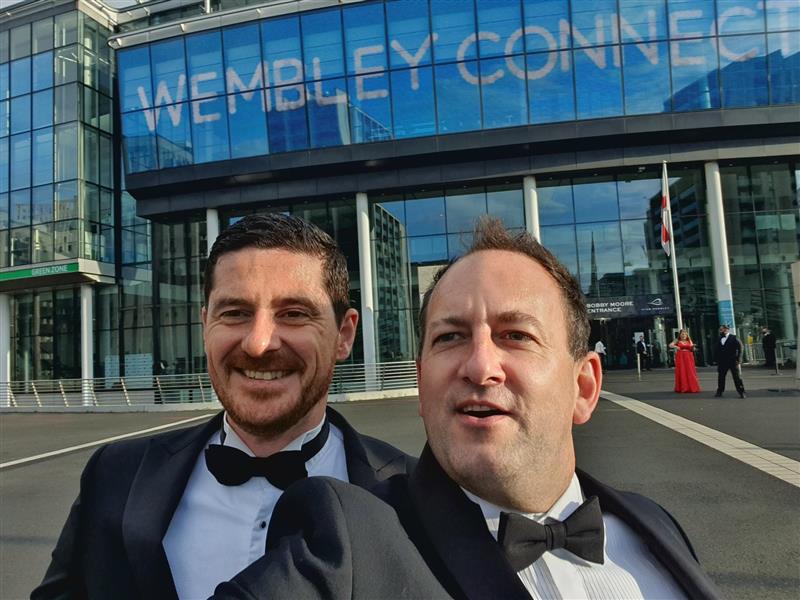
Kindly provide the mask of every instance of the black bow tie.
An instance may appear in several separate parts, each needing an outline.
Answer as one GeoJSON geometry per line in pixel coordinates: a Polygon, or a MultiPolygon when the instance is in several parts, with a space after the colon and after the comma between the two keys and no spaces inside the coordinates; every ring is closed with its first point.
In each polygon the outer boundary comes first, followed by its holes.
{"type": "Polygon", "coordinates": [[[593,496],[579,507],[566,520],[542,524],[518,514],[501,512],[498,539],[508,559],[515,571],[520,571],[535,562],[546,551],[563,548],[588,561],[603,564],[604,527],[598,498],[593,496]]]}
{"type": "Polygon", "coordinates": [[[329,423],[326,419],[320,432],[310,441],[304,444],[300,450],[279,452],[267,457],[253,457],[238,449],[220,444],[210,444],[205,451],[205,459],[207,467],[220,484],[231,486],[241,485],[254,476],[263,476],[275,487],[284,490],[293,483],[308,476],[305,466],[306,462],[320,451],[327,440],[329,431],[329,423]]]}

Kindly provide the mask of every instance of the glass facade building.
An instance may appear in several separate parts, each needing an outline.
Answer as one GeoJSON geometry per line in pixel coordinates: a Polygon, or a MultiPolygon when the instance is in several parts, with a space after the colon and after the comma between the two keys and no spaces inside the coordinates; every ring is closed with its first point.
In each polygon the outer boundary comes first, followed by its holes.
{"type": "Polygon", "coordinates": [[[353,304],[365,319],[351,362],[409,360],[415,356],[419,300],[437,267],[463,252],[476,218],[497,215],[510,229],[535,233],[577,276],[592,310],[592,344],[601,338],[609,348],[609,367],[632,367],[634,333],[644,332],[658,363],[669,363],[666,347],[677,326],[669,261],[660,246],[662,160],[668,161],[675,243],[684,321],[708,363],[708,349],[721,321],[735,325],[755,360],[760,326],[769,325],[790,355],[797,338],[797,303],[789,266],[800,257],[800,126],[800,3],[792,0],[414,0],[318,1],[293,5],[265,0],[216,0],[205,15],[202,2],[178,0],[131,6],[128,11],[60,0],[44,9],[31,0],[0,18],[0,314],[9,324],[0,341],[0,379],[26,379],[205,371],[200,318],[204,261],[213,233],[250,213],[285,211],[317,223],[341,244],[350,265],[353,304]]]}

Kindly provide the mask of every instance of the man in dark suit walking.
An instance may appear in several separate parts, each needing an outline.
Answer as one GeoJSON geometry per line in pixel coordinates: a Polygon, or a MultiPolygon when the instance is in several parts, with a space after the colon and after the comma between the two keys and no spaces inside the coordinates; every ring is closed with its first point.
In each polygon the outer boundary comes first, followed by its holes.
{"type": "Polygon", "coordinates": [[[776,342],[774,334],[768,327],[762,327],[762,346],[765,358],[765,368],[776,368],[776,342]]]}
{"type": "Polygon", "coordinates": [[[716,598],[720,594],[700,566],[685,534],[666,510],[641,495],[616,491],[576,469],[571,427],[587,422],[598,402],[603,375],[598,354],[586,351],[590,324],[580,287],[564,266],[528,234],[510,235],[497,220],[479,224],[470,251],[439,271],[423,299],[420,317],[420,348],[418,366],[420,410],[429,440],[412,475],[392,477],[373,491],[395,509],[393,513],[373,495],[329,479],[312,479],[293,485],[278,505],[281,516],[270,530],[267,555],[217,590],[217,598],[255,598],[274,588],[301,598],[378,597],[429,598],[716,598]]]}
{"type": "Polygon", "coordinates": [[[741,399],[746,397],[746,395],[740,372],[740,367],[742,352],[742,345],[738,338],[732,333],[727,325],[723,324],[719,330],[719,338],[714,348],[714,355],[718,373],[718,384],[715,397],[721,397],[725,391],[726,377],[728,371],[730,371],[736,389],[741,399]]]}
{"type": "Polygon", "coordinates": [[[335,363],[350,354],[359,315],[349,305],[347,261],[328,234],[294,216],[249,216],[223,232],[214,244],[207,262],[202,320],[209,375],[225,412],[200,426],[104,446],[94,454],[83,472],[79,497],[71,511],[42,584],[33,593],[32,598],[207,598],[219,582],[229,579],[263,553],[274,506],[286,487],[307,475],[326,475],[367,488],[407,468],[408,456],[385,443],[358,434],[338,413],[325,406],[335,363]]]}
{"type": "Polygon", "coordinates": [[[640,335],[638,340],[636,344],[636,351],[640,361],[640,368],[643,370],[651,370],[651,363],[646,341],[645,340],[643,335],[640,335]]]}

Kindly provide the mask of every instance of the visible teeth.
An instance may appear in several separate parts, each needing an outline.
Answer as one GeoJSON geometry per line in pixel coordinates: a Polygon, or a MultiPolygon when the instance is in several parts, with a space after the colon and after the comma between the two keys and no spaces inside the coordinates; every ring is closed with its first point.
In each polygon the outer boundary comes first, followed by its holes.
{"type": "Polygon", "coordinates": [[[474,405],[470,405],[461,410],[464,412],[488,412],[496,410],[486,406],[474,405]]]}
{"type": "Polygon", "coordinates": [[[248,378],[260,380],[272,380],[280,378],[285,376],[289,374],[289,371],[257,371],[244,369],[244,373],[248,378]]]}

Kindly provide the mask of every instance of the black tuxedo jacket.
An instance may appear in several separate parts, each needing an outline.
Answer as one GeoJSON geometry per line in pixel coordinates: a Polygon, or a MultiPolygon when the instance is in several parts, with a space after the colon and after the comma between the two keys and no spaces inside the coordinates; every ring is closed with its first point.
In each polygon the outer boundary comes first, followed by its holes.
{"type": "Polygon", "coordinates": [[[721,344],[721,338],[718,338],[715,344],[715,351],[714,356],[718,367],[732,367],[741,360],[742,347],[740,342],[734,334],[729,334],[728,338],[725,344],[721,344]]]}
{"type": "MultiPolygon", "coordinates": [[[[530,596],[486,526],[482,512],[441,469],[427,446],[410,477],[398,474],[369,493],[328,478],[311,478],[291,486],[278,502],[268,536],[267,554],[229,581],[218,585],[215,600],[253,600],[266,597],[371,599],[376,598],[451,598],[482,600],[494,598],[530,600],[530,596]]],[[[672,517],[657,504],[641,495],[617,491],[578,471],[578,476],[585,495],[598,495],[603,511],[620,517],[639,536],[691,599],[720,598],[721,594],[702,569],[685,534],[672,517]]]]}
{"type": "MultiPolygon", "coordinates": [[[[205,424],[149,437],[123,441],[100,448],[90,459],[82,475],[79,496],[72,508],[52,556],[52,560],[42,583],[32,594],[32,599],[59,598],[142,598],[153,599],[178,597],[162,542],[196,461],[212,434],[222,426],[222,412],[205,424]]],[[[368,488],[393,475],[406,472],[416,460],[380,440],[358,434],[339,413],[328,407],[327,414],[330,422],[342,431],[349,479],[353,484],[368,488]]]]}

